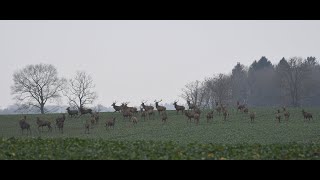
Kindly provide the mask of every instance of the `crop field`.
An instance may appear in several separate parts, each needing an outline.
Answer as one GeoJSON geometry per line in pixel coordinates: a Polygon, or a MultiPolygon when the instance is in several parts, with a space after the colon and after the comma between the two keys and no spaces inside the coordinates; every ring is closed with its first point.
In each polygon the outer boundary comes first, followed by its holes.
{"type": "Polygon", "coordinates": [[[251,123],[248,115],[229,108],[230,115],[225,122],[215,111],[213,120],[208,123],[205,116],[206,112],[202,113],[199,125],[188,121],[184,115],[177,115],[175,111],[167,111],[168,119],[164,124],[157,112],[154,118],[144,120],[138,115],[138,123],[134,126],[129,119],[124,119],[120,113],[100,113],[100,121],[90,129],[90,133],[86,135],[84,124],[91,116],[85,115],[80,118],[71,118],[67,116],[64,127],[64,134],[60,133],[54,126],[50,133],[46,127],[38,129],[36,123],[36,117],[50,121],[54,124],[55,120],[61,114],[43,115],[27,115],[27,121],[31,126],[31,135],[26,133],[22,134],[19,125],[19,121],[23,115],[16,115],[0,116],[0,159],[320,159],[320,110],[315,108],[308,108],[304,109],[313,114],[313,120],[305,122],[300,109],[288,109],[290,116],[289,122],[282,117],[280,124],[275,120],[275,108],[255,108],[256,116],[255,121],[251,123]],[[115,128],[105,128],[105,121],[111,117],[116,117],[115,128]]]}

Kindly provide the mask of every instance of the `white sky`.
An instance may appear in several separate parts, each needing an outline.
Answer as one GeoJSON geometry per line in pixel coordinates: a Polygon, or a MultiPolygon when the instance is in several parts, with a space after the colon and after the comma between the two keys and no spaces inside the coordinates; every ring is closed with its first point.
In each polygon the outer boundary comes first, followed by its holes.
{"type": "Polygon", "coordinates": [[[162,99],[165,104],[177,99],[186,83],[196,80],[201,80],[216,73],[229,73],[238,61],[247,66],[264,55],[275,64],[283,57],[302,56],[302,57],[315,56],[320,59],[320,21],[201,21],[183,21],[0,21],[0,63],[1,69],[0,108],[14,103],[10,90],[12,83],[12,76],[15,71],[29,64],[48,63],[55,65],[60,75],[69,78],[73,76],[77,70],[84,70],[93,76],[99,98],[95,104],[99,103],[109,107],[114,100],[123,101],[131,101],[130,105],[139,106],[142,99],[152,102],[156,99],[162,99]]]}

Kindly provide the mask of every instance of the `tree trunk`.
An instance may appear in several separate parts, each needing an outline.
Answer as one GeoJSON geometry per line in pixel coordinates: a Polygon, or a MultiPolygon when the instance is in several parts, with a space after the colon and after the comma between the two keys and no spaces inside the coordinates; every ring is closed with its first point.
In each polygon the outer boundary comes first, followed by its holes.
{"type": "Polygon", "coordinates": [[[41,104],[40,105],[41,114],[44,114],[44,104],[43,103],[41,104]]]}

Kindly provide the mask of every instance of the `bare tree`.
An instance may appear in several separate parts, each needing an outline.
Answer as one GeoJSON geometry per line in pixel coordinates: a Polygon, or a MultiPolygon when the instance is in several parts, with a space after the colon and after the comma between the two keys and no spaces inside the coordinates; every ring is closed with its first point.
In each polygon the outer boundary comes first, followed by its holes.
{"type": "Polygon", "coordinates": [[[211,79],[210,88],[211,91],[214,97],[219,104],[224,104],[228,102],[231,98],[231,78],[228,76],[223,74],[219,74],[211,79]]]}
{"type": "Polygon", "coordinates": [[[187,100],[191,101],[191,104],[193,104],[197,106],[198,107],[203,107],[203,105],[205,101],[205,89],[204,82],[198,81],[198,80],[194,82],[192,82],[187,84],[183,90],[182,88],[183,94],[180,96],[183,98],[187,101],[187,100]]]}
{"type": "Polygon", "coordinates": [[[279,76],[279,80],[281,88],[283,91],[285,96],[288,96],[291,100],[291,105],[295,107],[296,107],[300,106],[300,102],[302,97],[303,97],[304,88],[306,81],[306,80],[309,76],[309,69],[306,63],[302,61],[302,58],[298,57],[294,57],[287,61],[284,59],[282,59],[277,67],[277,72],[279,76]]]}
{"type": "Polygon", "coordinates": [[[19,104],[23,104],[24,106],[35,107],[40,110],[41,114],[45,114],[45,105],[48,101],[52,101],[60,97],[60,93],[62,89],[65,79],[58,78],[58,73],[56,69],[53,65],[45,64],[38,64],[36,65],[29,65],[22,69],[14,73],[13,78],[14,84],[11,88],[11,92],[14,97],[18,102],[19,104]]]}
{"type": "Polygon", "coordinates": [[[65,89],[64,93],[67,98],[68,98],[70,106],[75,107],[76,107],[80,110],[84,108],[85,105],[91,104],[95,101],[97,97],[97,93],[92,90],[95,88],[92,77],[85,72],[83,71],[78,71],[73,79],[70,79],[68,83],[68,87],[65,89]]]}

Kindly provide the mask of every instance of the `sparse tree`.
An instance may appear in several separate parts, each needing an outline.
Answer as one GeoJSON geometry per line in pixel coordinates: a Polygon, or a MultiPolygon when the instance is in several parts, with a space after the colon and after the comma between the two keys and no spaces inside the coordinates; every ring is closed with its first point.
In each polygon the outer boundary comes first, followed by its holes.
{"type": "Polygon", "coordinates": [[[180,96],[187,101],[188,100],[192,101],[191,102],[191,104],[195,104],[198,107],[202,107],[205,99],[205,91],[204,82],[198,81],[192,82],[187,84],[183,90],[182,88],[183,94],[180,96]]]}
{"type": "Polygon", "coordinates": [[[60,97],[60,93],[65,82],[65,79],[61,78],[58,78],[58,73],[56,69],[53,65],[47,64],[39,64],[35,65],[29,65],[22,69],[14,73],[13,78],[14,84],[11,88],[11,92],[15,99],[17,100],[18,104],[22,104],[25,106],[38,108],[42,114],[46,113],[45,112],[45,104],[49,101],[54,101],[60,97]]]}
{"type": "Polygon", "coordinates": [[[75,77],[71,79],[69,79],[68,85],[64,92],[65,96],[68,98],[70,106],[78,108],[79,110],[84,108],[86,104],[87,105],[91,104],[95,101],[97,97],[97,93],[94,91],[95,85],[94,85],[92,77],[85,72],[83,71],[78,71],[75,77]]]}

